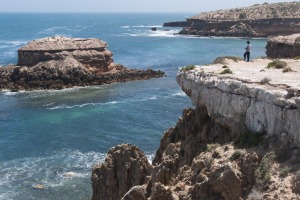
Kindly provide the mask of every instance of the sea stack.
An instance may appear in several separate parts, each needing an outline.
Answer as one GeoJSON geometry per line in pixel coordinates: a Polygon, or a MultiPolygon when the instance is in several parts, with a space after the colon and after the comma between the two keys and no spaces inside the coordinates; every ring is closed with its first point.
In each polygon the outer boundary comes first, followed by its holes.
{"type": "Polygon", "coordinates": [[[93,38],[77,38],[55,37],[50,37],[32,41],[18,50],[18,66],[33,66],[41,62],[44,62],[56,60],[63,60],[69,57],[70,58],[74,59],[74,65],[76,62],[86,68],[92,68],[97,69],[98,72],[106,72],[112,69],[113,65],[112,52],[106,49],[107,47],[107,43],[99,39],[93,38]]]}
{"type": "Polygon", "coordinates": [[[62,89],[77,86],[86,86],[107,84],[117,82],[122,82],[160,77],[165,74],[160,71],[155,71],[150,69],[144,70],[129,69],[119,64],[113,62],[113,55],[111,51],[107,50],[107,43],[101,40],[94,38],[77,38],[55,37],[50,37],[32,41],[18,50],[18,64],[0,68],[0,90],[8,89],[13,91],[26,90],[62,89]]]}

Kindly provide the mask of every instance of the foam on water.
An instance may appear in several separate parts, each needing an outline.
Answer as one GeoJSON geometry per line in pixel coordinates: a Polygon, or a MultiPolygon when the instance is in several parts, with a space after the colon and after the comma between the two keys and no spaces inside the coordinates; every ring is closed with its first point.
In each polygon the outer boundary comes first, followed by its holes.
{"type": "Polygon", "coordinates": [[[173,96],[177,96],[186,97],[187,95],[182,91],[178,92],[175,93],[171,95],[173,96]]]}
{"type": "Polygon", "coordinates": [[[69,183],[72,182],[72,179],[85,178],[90,177],[91,169],[94,164],[100,162],[104,161],[105,154],[98,153],[94,152],[88,152],[84,153],[77,150],[63,150],[65,151],[55,152],[53,154],[46,157],[24,158],[0,163],[0,194],[2,194],[2,197],[7,197],[12,195],[12,191],[18,192],[13,188],[18,187],[22,188],[31,187],[33,188],[37,185],[41,185],[46,188],[60,187],[69,183]]]}
{"type": "Polygon", "coordinates": [[[27,41],[13,40],[9,41],[8,39],[8,41],[2,40],[0,40],[0,48],[8,48],[20,46],[25,44],[29,42],[27,41]]]}
{"type": "Polygon", "coordinates": [[[102,103],[88,103],[77,105],[70,106],[63,104],[64,105],[59,105],[54,107],[48,108],[46,108],[50,110],[65,109],[70,109],[78,107],[81,108],[87,106],[101,106],[105,105],[114,104],[121,103],[117,101],[110,101],[112,102],[102,103]]]}

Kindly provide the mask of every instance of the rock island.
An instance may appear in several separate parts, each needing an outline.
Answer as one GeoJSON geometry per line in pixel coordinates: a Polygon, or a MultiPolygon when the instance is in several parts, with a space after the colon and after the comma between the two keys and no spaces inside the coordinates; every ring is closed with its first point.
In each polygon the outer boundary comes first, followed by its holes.
{"type": "Polygon", "coordinates": [[[22,90],[33,90],[60,89],[78,86],[87,86],[107,84],[118,82],[147,79],[165,76],[163,72],[149,69],[145,70],[130,69],[113,62],[113,55],[111,51],[107,50],[107,45],[103,40],[92,38],[77,38],[55,37],[50,37],[32,41],[18,50],[18,61],[17,65],[13,65],[5,66],[0,68],[0,90],[11,90],[15,91],[22,90]]]}

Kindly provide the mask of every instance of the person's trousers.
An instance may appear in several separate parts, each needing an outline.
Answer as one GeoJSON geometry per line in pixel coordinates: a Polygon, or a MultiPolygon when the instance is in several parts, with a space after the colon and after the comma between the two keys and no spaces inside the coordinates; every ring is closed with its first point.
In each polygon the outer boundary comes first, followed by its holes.
{"type": "Polygon", "coordinates": [[[244,55],[244,59],[245,61],[247,57],[247,62],[249,62],[250,56],[250,52],[245,52],[244,55]]]}

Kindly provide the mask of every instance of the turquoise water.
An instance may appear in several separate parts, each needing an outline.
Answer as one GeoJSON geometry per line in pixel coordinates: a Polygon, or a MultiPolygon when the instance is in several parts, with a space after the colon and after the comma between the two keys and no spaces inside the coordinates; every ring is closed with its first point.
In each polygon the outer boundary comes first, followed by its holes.
{"type": "MultiPolygon", "coordinates": [[[[114,54],[115,63],[120,63],[132,68],[143,69],[151,68],[165,71],[168,76],[163,78],[94,87],[69,89],[57,91],[20,92],[16,93],[5,91],[0,93],[0,199],[6,200],[13,199],[90,199],[92,191],[90,180],[92,165],[103,160],[110,147],[123,143],[134,143],[145,152],[150,160],[158,147],[160,139],[164,131],[175,125],[184,108],[192,106],[188,97],[181,91],[176,82],[175,78],[179,68],[186,65],[211,63],[215,57],[227,55],[240,56],[244,53],[246,38],[211,38],[174,35],[178,30],[171,28],[160,27],[164,22],[181,20],[194,14],[0,14],[0,65],[4,65],[17,62],[17,49],[33,39],[52,36],[87,37],[97,37],[108,42],[108,47],[114,54]],[[158,28],[158,32],[153,32],[149,29],[154,26],[158,28]],[[45,189],[36,189],[36,185],[43,185],[45,189]],[[73,177],[65,176],[72,171],[73,177]]],[[[252,39],[252,57],[265,56],[266,39],[252,39]]]]}

